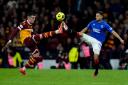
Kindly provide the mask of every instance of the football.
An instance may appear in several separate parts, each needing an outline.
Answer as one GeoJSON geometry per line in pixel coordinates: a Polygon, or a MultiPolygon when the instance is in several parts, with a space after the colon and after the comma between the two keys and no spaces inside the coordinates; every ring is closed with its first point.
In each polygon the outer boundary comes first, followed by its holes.
{"type": "Polygon", "coordinates": [[[56,19],[59,21],[63,21],[65,18],[65,14],[62,12],[58,12],[56,15],[56,19]]]}

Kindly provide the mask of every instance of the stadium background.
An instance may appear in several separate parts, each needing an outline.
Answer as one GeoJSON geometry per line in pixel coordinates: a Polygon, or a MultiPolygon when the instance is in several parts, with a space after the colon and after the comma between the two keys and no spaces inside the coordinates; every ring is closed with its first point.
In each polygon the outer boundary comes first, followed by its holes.
{"type": "MultiPolygon", "coordinates": [[[[121,37],[125,40],[125,44],[123,45],[115,38],[111,35],[109,33],[106,41],[103,46],[101,53],[101,58],[100,56],[102,66],[104,66],[100,68],[111,69],[110,63],[110,59],[119,59],[120,69],[127,69],[128,55],[127,57],[128,39],[128,5],[127,7],[128,1],[126,0],[0,0],[0,48],[1,48],[5,45],[12,30],[13,29],[22,21],[27,18],[26,17],[27,13],[28,13],[32,10],[34,10],[37,14],[37,19],[34,25],[34,33],[39,33],[46,32],[48,31],[57,29],[58,23],[55,18],[55,14],[59,11],[60,11],[64,12],[66,16],[66,20],[65,20],[69,27],[70,28],[79,31],[85,27],[88,23],[89,22],[95,18],[95,13],[98,9],[104,12],[104,16],[106,20],[121,37]]],[[[79,48],[80,46],[79,42],[80,43],[79,39],[75,36],[70,36],[66,34],[62,34],[64,35],[59,35],[52,38],[42,40],[39,46],[42,55],[43,55],[44,59],[58,59],[58,55],[60,57],[64,55],[68,55],[69,51],[72,47],[76,47],[79,48]]],[[[16,52],[19,52],[23,60],[28,58],[30,53],[28,49],[26,47],[22,46],[21,42],[19,40],[19,36],[17,35],[12,44],[5,52],[0,52],[0,67],[11,67],[8,62],[8,53],[11,53],[12,56],[14,56],[16,52]]],[[[81,62],[80,58],[79,60],[78,58],[78,62],[75,62],[76,64],[81,62]]],[[[88,62],[92,61],[91,57],[89,60],[88,58],[88,62]]],[[[86,64],[89,64],[86,62],[85,60],[86,64]]]]}

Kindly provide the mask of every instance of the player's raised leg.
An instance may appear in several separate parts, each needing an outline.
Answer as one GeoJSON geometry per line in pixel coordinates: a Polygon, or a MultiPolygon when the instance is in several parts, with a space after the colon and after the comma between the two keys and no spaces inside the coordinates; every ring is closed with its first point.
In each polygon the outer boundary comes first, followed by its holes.
{"type": "Polygon", "coordinates": [[[53,31],[51,31],[39,34],[33,35],[32,38],[33,39],[35,43],[37,43],[42,39],[51,37],[57,34],[59,34],[63,33],[63,28],[61,23],[57,30],[53,31]]]}
{"type": "Polygon", "coordinates": [[[72,29],[68,28],[67,24],[63,21],[62,24],[62,26],[65,32],[66,32],[70,35],[72,35],[76,36],[81,37],[83,33],[78,32],[72,29]]]}
{"type": "Polygon", "coordinates": [[[26,68],[30,67],[30,66],[34,65],[43,60],[43,59],[40,55],[40,53],[37,47],[38,42],[42,39],[44,38],[48,38],[53,36],[53,35],[62,33],[63,31],[62,24],[60,24],[59,28],[57,30],[53,31],[47,32],[40,34],[33,35],[32,37],[28,37],[24,40],[24,44],[33,52],[30,57],[29,59],[23,68],[20,68],[20,72],[24,75],[26,74],[26,68]]]}

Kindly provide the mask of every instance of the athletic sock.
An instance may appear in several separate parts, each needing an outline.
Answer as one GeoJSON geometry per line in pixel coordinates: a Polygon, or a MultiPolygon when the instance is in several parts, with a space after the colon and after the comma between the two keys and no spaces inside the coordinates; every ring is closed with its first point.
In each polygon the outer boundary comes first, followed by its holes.
{"type": "Polygon", "coordinates": [[[34,65],[43,60],[43,58],[41,57],[30,57],[26,64],[25,65],[26,69],[28,67],[32,67],[30,66],[34,65]]]}
{"type": "Polygon", "coordinates": [[[95,69],[94,76],[97,76],[98,74],[99,64],[99,60],[95,60],[94,63],[95,64],[94,67],[95,69]]]}

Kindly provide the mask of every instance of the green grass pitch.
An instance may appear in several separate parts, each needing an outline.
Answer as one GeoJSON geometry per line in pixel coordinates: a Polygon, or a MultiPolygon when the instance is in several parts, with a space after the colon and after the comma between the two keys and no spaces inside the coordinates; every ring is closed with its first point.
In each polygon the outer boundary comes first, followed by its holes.
{"type": "Polygon", "coordinates": [[[92,73],[93,75],[94,70],[63,70],[37,70],[31,69],[27,70],[27,75],[25,76],[21,75],[18,70],[19,69],[4,69],[0,68],[0,85],[128,85],[128,71],[126,70],[100,70],[98,77],[93,77],[92,73]]]}

